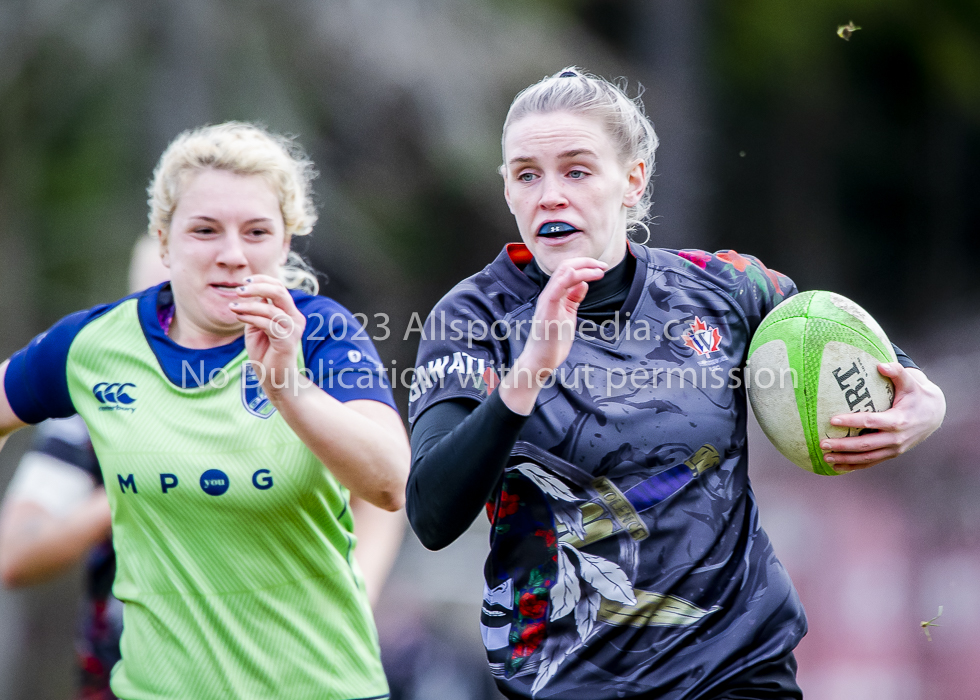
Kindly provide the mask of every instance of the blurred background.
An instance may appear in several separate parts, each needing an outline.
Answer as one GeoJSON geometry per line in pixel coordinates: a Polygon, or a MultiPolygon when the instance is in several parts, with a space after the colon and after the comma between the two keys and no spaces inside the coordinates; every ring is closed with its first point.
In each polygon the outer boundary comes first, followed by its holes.
{"type": "MultiPolygon", "coordinates": [[[[376,343],[386,364],[412,367],[419,334],[403,339],[414,311],[422,317],[455,282],[485,266],[518,233],[504,203],[498,174],[500,129],[509,101],[519,89],[571,63],[639,88],[660,136],[650,245],[750,252],[808,289],[834,289],[860,302],[948,395],[947,423],[925,445],[880,469],[837,479],[816,477],[788,464],[754,429],[751,475],[776,552],[790,570],[808,611],[811,631],[799,648],[800,682],[809,700],[903,700],[976,698],[980,684],[980,479],[974,439],[980,432],[980,56],[980,4],[975,0],[824,0],[816,4],[775,0],[184,0],[0,0],[0,356],[5,357],[67,313],[124,296],[129,253],[146,222],[145,188],[159,153],[179,131],[204,123],[244,118],[297,135],[320,169],[317,192],[321,218],[313,237],[298,247],[326,277],[322,290],[356,312],[388,314],[390,337],[376,343]],[[920,625],[943,605],[944,613],[928,642],[920,625]],[[835,31],[852,19],[861,28],[846,42],[835,31]]],[[[430,554],[409,533],[376,613],[394,700],[494,698],[477,631],[486,528],[481,522],[448,550],[430,554]]],[[[0,700],[69,698],[73,689],[71,634],[81,577],[75,575],[36,589],[0,592],[0,700]]],[[[0,455],[0,488],[4,488],[31,436],[22,430],[0,455]]],[[[404,412],[408,393],[400,385],[395,397],[404,412]]]]}

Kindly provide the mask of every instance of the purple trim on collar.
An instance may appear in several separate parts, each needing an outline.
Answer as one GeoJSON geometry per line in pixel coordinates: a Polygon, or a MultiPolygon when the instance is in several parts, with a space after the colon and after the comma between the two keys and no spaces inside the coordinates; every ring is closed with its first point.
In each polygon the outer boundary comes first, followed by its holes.
{"type": "Polygon", "coordinates": [[[174,318],[175,310],[175,305],[172,303],[168,305],[157,308],[157,318],[164,333],[164,334],[169,335],[169,329],[174,318]]]}

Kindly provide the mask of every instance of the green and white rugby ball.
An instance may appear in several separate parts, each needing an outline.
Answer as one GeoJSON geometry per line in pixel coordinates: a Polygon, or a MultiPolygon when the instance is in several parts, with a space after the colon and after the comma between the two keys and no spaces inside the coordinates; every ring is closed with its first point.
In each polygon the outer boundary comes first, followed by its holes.
{"type": "Polygon", "coordinates": [[[750,344],[745,378],[748,397],[763,431],[782,454],[802,468],[823,475],[839,474],[824,459],[819,443],[822,438],[838,438],[858,434],[856,429],[831,426],[830,419],[834,416],[851,412],[888,410],[892,404],[894,389],[892,382],[877,371],[877,363],[897,361],[893,347],[878,323],[860,306],[843,296],[825,291],[809,291],[790,297],[772,310],[761,323],[750,344]]]}

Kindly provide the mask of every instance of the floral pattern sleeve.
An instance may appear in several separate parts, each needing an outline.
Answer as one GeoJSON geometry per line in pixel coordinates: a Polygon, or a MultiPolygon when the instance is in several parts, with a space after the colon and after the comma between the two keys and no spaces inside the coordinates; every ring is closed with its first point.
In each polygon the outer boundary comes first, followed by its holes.
{"type": "Polygon", "coordinates": [[[713,254],[698,250],[682,250],[677,253],[690,265],[698,267],[717,284],[728,292],[745,313],[752,331],[757,328],[761,321],[775,306],[798,292],[796,285],[789,277],[767,267],[754,256],[741,254],[734,250],[722,250],[713,254]]]}

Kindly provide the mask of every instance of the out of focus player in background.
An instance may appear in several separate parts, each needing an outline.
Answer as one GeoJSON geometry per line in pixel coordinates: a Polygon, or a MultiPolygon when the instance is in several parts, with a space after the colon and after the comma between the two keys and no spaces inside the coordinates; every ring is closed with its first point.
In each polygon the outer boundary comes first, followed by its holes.
{"type": "MultiPolygon", "coordinates": [[[[7,490],[0,515],[0,578],[8,588],[27,586],[49,580],[86,558],[85,594],[75,644],[80,682],[78,696],[82,700],[107,700],[114,697],[109,688],[109,673],[119,658],[119,639],[122,629],[122,603],[110,594],[115,572],[115,555],[111,541],[111,515],[99,465],[84,421],[77,415],[68,418],[49,420],[40,425],[30,449],[23,457],[7,490]]],[[[129,274],[129,289],[135,292],[168,280],[169,272],[161,261],[158,241],[145,236],[134,245],[129,274]]]]}
{"type": "MultiPolygon", "coordinates": [[[[125,604],[120,662],[112,672],[112,689],[121,698],[262,697],[337,699],[388,697],[364,583],[355,562],[351,494],[392,512],[402,504],[408,444],[373,345],[355,337],[359,328],[350,313],[331,300],[286,287],[316,290],[316,279],[289,252],[290,237],[309,233],[317,217],[311,201],[312,164],[294,143],[252,125],[231,123],[185,132],[164,152],[151,185],[151,233],[158,237],[172,280],[110,305],[70,316],[0,367],[4,390],[0,404],[0,437],[28,422],[80,413],[88,427],[108,485],[117,568],[114,591],[125,604]]],[[[393,551],[393,536],[381,550],[393,551]]]]}

